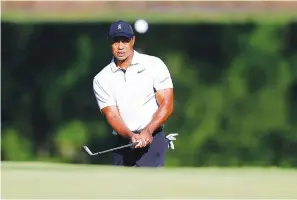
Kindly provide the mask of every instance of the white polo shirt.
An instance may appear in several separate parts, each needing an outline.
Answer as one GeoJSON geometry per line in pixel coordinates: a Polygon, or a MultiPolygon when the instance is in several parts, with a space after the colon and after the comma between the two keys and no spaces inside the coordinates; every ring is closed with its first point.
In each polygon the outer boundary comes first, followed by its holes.
{"type": "Polygon", "coordinates": [[[113,60],[94,77],[93,84],[94,93],[100,110],[108,106],[117,106],[121,117],[130,130],[134,131],[143,129],[151,120],[158,107],[154,89],[157,91],[168,88],[173,88],[172,80],[168,68],[161,59],[157,57],[139,53],[135,49],[131,64],[125,72],[116,66],[113,60]]]}

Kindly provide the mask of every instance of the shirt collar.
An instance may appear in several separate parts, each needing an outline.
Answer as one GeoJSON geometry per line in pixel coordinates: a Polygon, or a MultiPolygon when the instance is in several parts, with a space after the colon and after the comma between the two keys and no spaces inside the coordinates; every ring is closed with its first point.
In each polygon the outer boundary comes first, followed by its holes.
{"type": "MultiPolygon", "coordinates": [[[[141,59],[140,60],[141,56],[139,52],[138,54],[138,52],[134,50],[133,58],[132,59],[131,63],[129,67],[132,66],[139,64],[141,59]]],[[[117,67],[114,61],[114,57],[113,56],[110,64],[110,65],[112,72],[115,72],[121,68],[117,67]]]]}

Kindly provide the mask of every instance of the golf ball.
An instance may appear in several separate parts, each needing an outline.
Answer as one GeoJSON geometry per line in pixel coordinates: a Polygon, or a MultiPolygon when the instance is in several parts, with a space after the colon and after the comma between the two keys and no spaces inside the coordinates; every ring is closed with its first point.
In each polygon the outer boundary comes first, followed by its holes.
{"type": "Polygon", "coordinates": [[[148,24],[146,20],[142,19],[138,19],[134,24],[134,26],[135,30],[139,33],[143,33],[147,32],[148,28],[148,24]]]}

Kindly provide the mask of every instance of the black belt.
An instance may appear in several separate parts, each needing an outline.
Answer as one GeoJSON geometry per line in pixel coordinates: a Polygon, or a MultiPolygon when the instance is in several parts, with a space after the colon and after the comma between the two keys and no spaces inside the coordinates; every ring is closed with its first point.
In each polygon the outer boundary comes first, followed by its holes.
{"type": "MultiPolygon", "coordinates": [[[[121,136],[117,134],[117,140],[116,144],[117,146],[126,144],[131,141],[127,138],[124,138],[121,136]]],[[[162,129],[164,128],[160,127],[156,129],[152,135],[153,136],[154,136],[164,130],[162,129]]],[[[143,130],[139,130],[137,131],[132,131],[133,133],[138,134],[143,130]]]]}
{"type": "MultiPolygon", "coordinates": [[[[163,131],[163,127],[158,127],[153,133],[152,135],[154,135],[162,131],[163,131]]],[[[139,130],[137,131],[132,131],[133,133],[138,134],[143,130],[139,130]]]]}

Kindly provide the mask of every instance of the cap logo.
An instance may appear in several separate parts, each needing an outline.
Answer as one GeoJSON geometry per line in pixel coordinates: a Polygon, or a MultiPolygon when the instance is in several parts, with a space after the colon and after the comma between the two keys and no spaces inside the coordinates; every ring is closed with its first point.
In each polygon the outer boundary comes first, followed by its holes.
{"type": "Polygon", "coordinates": [[[121,30],[122,28],[120,23],[118,26],[118,30],[121,30]]]}

